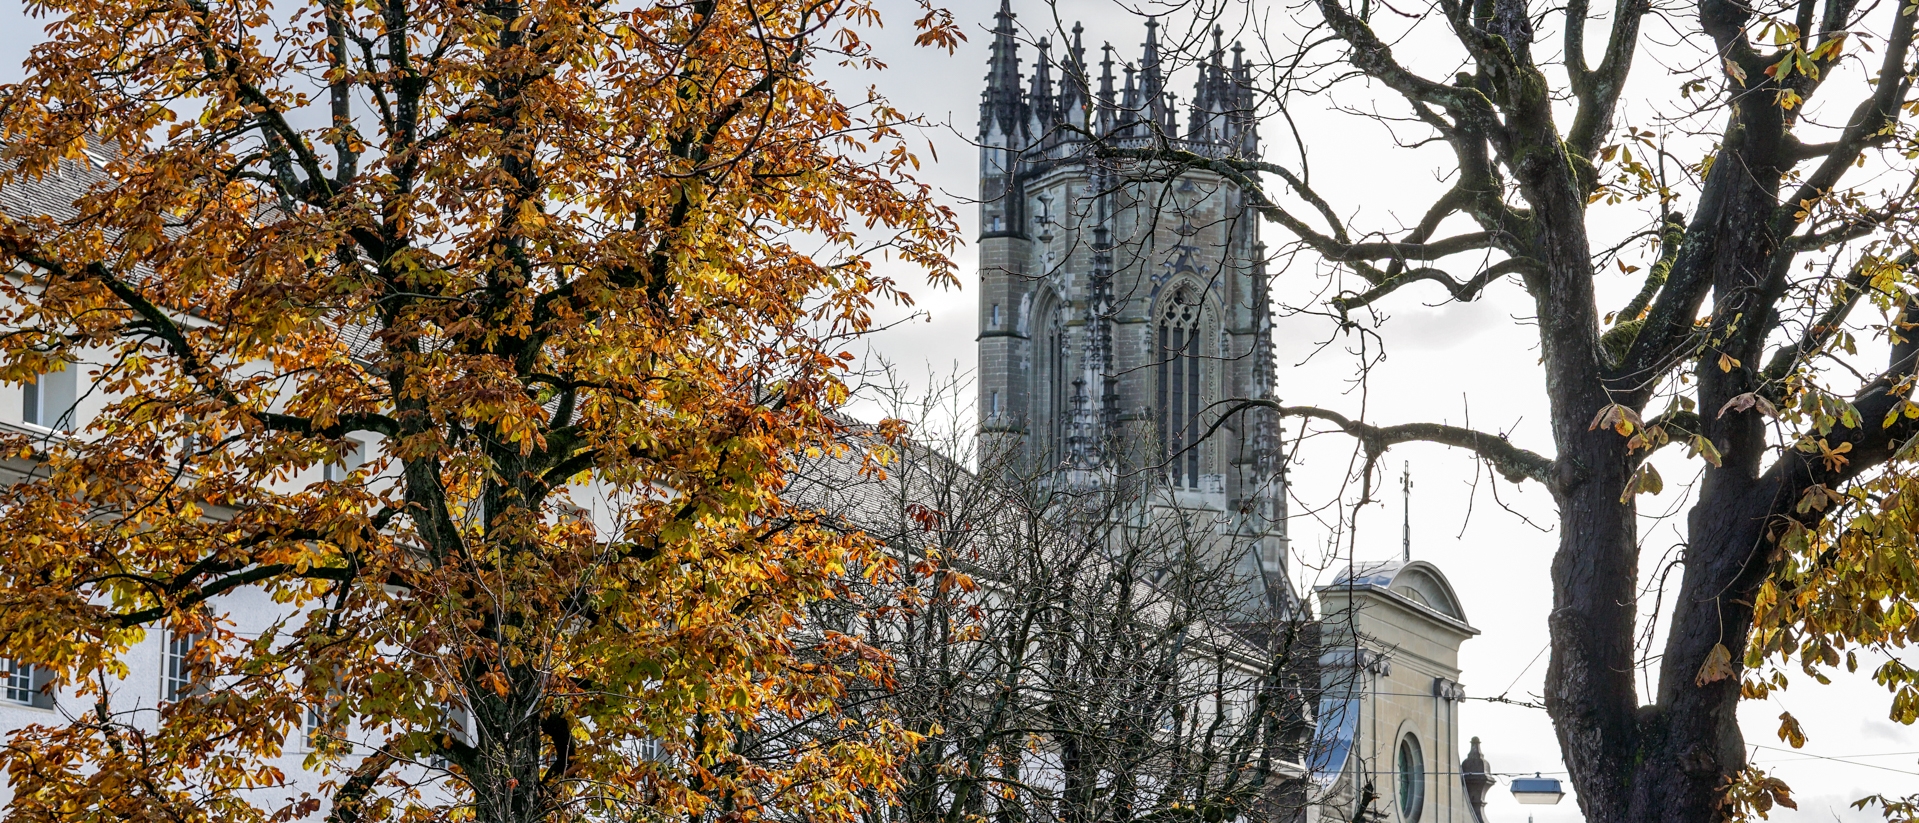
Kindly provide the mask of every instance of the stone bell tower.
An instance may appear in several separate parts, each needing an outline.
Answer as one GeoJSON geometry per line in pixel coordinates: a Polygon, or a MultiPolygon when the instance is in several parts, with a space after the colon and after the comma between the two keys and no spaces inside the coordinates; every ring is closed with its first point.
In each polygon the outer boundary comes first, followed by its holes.
{"type": "Polygon", "coordinates": [[[1091,64],[1079,25],[1058,49],[1045,38],[1029,43],[1036,53],[1029,72],[1022,72],[1021,35],[1009,0],[1003,0],[996,19],[980,113],[979,333],[981,454],[1087,488],[1138,481],[1166,506],[1218,512],[1222,530],[1257,544],[1258,565],[1268,578],[1285,575],[1285,495],[1278,422],[1267,409],[1233,411],[1235,400],[1273,397],[1275,368],[1264,250],[1245,193],[1215,173],[1173,167],[1148,155],[1169,150],[1213,158],[1256,158],[1260,152],[1253,93],[1241,46],[1224,47],[1215,29],[1210,54],[1180,72],[1196,74],[1193,96],[1183,108],[1166,87],[1169,80],[1156,20],[1146,20],[1142,55],[1118,73],[1114,47],[1106,45],[1091,64]]]}

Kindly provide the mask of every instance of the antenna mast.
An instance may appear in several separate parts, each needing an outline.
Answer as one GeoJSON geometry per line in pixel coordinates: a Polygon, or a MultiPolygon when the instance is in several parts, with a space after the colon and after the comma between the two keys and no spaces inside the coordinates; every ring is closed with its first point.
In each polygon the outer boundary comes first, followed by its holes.
{"type": "Polygon", "coordinates": [[[1413,485],[1410,475],[1410,465],[1409,461],[1404,464],[1402,479],[1403,507],[1402,547],[1403,551],[1403,562],[1410,563],[1411,543],[1410,514],[1410,502],[1413,485]]]}

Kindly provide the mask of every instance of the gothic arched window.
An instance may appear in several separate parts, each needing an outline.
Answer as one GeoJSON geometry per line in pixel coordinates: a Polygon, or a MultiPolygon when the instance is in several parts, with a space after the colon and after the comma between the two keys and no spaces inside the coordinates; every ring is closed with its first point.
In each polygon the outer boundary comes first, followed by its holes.
{"type": "Polygon", "coordinates": [[[1046,321],[1045,344],[1047,351],[1047,365],[1046,386],[1049,421],[1049,459],[1056,463],[1064,458],[1067,433],[1069,429],[1068,418],[1066,383],[1065,331],[1055,312],[1050,312],[1046,321]]]}
{"type": "Polygon", "coordinates": [[[1198,489],[1201,465],[1201,450],[1191,445],[1201,433],[1199,425],[1204,384],[1203,349],[1204,326],[1201,299],[1196,289],[1188,285],[1179,288],[1165,304],[1159,316],[1156,385],[1156,409],[1164,470],[1171,486],[1198,489]]]}

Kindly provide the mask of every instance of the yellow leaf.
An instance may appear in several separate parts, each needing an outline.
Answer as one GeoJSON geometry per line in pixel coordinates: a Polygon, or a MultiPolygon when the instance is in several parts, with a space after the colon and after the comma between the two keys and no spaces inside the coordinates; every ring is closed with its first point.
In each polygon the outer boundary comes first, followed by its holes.
{"type": "Polygon", "coordinates": [[[1787,743],[1796,749],[1805,746],[1806,739],[1803,729],[1798,721],[1788,712],[1783,712],[1779,715],[1780,725],[1778,732],[1779,739],[1787,743]]]}
{"type": "Polygon", "coordinates": [[[1714,467],[1721,467],[1723,463],[1722,455],[1710,439],[1702,435],[1695,435],[1689,442],[1692,454],[1701,456],[1714,467]]]}
{"type": "Polygon", "coordinates": [[[1651,463],[1647,463],[1641,466],[1628,483],[1620,498],[1620,503],[1629,503],[1638,493],[1646,493],[1657,494],[1663,491],[1663,480],[1651,463]]]}

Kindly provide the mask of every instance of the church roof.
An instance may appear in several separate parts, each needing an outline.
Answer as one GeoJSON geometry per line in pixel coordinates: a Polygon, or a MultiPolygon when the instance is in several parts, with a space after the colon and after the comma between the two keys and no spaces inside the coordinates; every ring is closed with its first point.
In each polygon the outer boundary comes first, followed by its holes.
{"type": "Polygon", "coordinates": [[[1417,560],[1409,562],[1391,561],[1361,563],[1338,574],[1333,583],[1316,587],[1316,592],[1366,590],[1382,594],[1413,607],[1418,611],[1454,624],[1471,634],[1479,634],[1468,621],[1458,596],[1443,573],[1432,563],[1417,560]]]}

